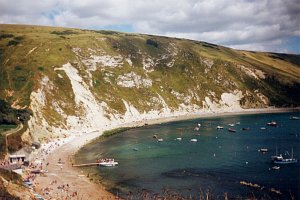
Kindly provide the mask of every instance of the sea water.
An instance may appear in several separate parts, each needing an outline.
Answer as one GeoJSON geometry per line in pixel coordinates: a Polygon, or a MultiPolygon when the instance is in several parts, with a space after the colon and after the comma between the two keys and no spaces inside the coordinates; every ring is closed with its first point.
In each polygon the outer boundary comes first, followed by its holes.
{"type": "Polygon", "coordinates": [[[113,193],[125,197],[129,194],[137,199],[141,197],[141,193],[147,197],[158,195],[164,195],[171,192],[186,197],[198,198],[207,194],[216,199],[224,199],[225,194],[234,198],[240,197],[244,198],[252,196],[269,199],[277,198],[282,199],[300,198],[300,170],[299,163],[281,166],[279,170],[271,169],[274,165],[271,161],[271,156],[276,154],[276,150],[285,157],[290,157],[293,149],[294,157],[300,159],[300,120],[290,120],[290,116],[299,116],[299,113],[279,113],[275,114],[260,114],[213,117],[173,122],[132,129],[110,137],[92,143],[82,148],[76,156],[76,163],[94,162],[99,158],[114,158],[120,165],[111,168],[99,167],[91,167],[83,169],[95,180],[99,180],[113,193]],[[257,188],[240,184],[241,181],[259,185],[257,188]],[[271,121],[276,121],[279,126],[273,127],[265,125],[271,121]],[[234,124],[235,133],[228,132],[229,124],[234,124]],[[266,148],[269,152],[263,153],[258,151],[262,148],[266,148]],[[224,130],[217,130],[216,126],[223,126],[224,130]],[[164,142],[158,142],[157,137],[162,138],[164,142]],[[273,190],[280,191],[280,195],[276,194],[273,190]],[[190,139],[197,139],[197,142],[191,142],[190,139]],[[249,128],[249,130],[242,130],[242,128],[249,128]],[[194,130],[197,126],[200,130],[194,130]],[[180,137],[181,141],[175,140],[180,137]],[[157,138],[153,138],[155,134],[157,138]]]}

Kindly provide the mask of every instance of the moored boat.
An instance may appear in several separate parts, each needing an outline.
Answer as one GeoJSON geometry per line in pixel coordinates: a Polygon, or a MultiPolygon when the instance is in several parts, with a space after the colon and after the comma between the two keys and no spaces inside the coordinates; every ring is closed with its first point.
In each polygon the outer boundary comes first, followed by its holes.
{"type": "Polygon", "coordinates": [[[262,148],[258,150],[259,152],[264,153],[268,152],[268,149],[266,148],[262,148]]]}
{"type": "Polygon", "coordinates": [[[298,162],[298,160],[293,157],[293,148],[292,150],[292,154],[290,158],[283,158],[282,155],[278,156],[275,157],[275,156],[270,157],[272,158],[274,163],[277,164],[294,164],[298,162]]]}
{"type": "Polygon", "coordinates": [[[300,117],[295,116],[293,116],[289,118],[291,119],[289,120],[300,120],[300,117]]]}
{"type": "Polygon", "coordinates": [[[197,142],[197,139],[192,139],[189,141],[193,142],[197,142]]]}
{"type": "Polygon", "coordinates": [[[117,163],[114,159],[100,159],[99,162],[99,166],[108,167],[112,167],[118,165],[118,161],[117,163]]]}
{"type": "Polygon", "coordinates": [[[160,138],[156,141],[161,142],[163,142],[163,140],[164,139],[160,138]]]}
{"type": "Polygon", "coordinates": [[[236,130],[231,128],[228,128],[228,131],[231,132],[236,132],[236,130]]]}
{"type": "Polygon", "coordinates": [[[297,163],[298,160],[294,158],[288,158],[286,159],[278,160],[274,160],[274,163],[277,164],[293,164],[297,163]]]}
{"type": "Polygon", "coordinates": [[[275,156],[271,156],[272,161],[278,160],[282,160],[283,158],[282,154],[278,155],[278,149],[276,145],[276,152],[275,156]]]}
{"type": "Polygon", "coordinates": [[[277,126],[277,122],[273,121],[269,122],[265,125],[269,126],[273,126],[276,127],[277,126]]]}
{"type": "Polygon", "coordinates": [[[225,128],[221,126],[220,126],[215,127],[219,130],[225,128]]]}

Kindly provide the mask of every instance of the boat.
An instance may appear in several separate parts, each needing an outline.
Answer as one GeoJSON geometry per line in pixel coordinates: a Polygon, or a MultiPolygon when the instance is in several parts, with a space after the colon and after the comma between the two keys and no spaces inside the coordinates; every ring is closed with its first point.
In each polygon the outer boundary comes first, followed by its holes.
{"type": "Polygon", "coordinates": [[[101,159],[99,162],[99,166],[108,167],[112,167],[118,165],[118,162],[114,161],[114,159],[101,159]]]}
{"type": "Polygon", "coordinates": [[[133,148],[134,151],[138,151],[140,149],[136,148],[133,148]]]}
{"type": "Polygon", "coordinates": [[[201,125],[202,124],[198,123],[198,127],[201,127],[201,125]]]}
{"type": "Polygon", "coordinates": [[[293,148],[292,151],[292,156],[289,158],[275,159],[273,162],[276,164],[294,164],[298,162],[298,160],[293,157],[293,148]]]}
{"type": "Polygon", "coordinates": [[[192,139],[189,141],[193,142],[197,142],[197,139],[192,139]]]}
{"type": "Polygon", "coordinates": [[[201,129],[199,127],[195,127],[194,129],[195,131],[199,131],[201,129]]]}
{"type": "Polygon", "coordinates": [[[289,118],[291,119],[289,120],[300,120],[300,117],[295,116],[293,116],[289,118]]]}
{"type": "Polygon", "coordinates": [[[277,164],[293,164],[297,163],[298,160],[294,158],[288,158],[286,159],[278,160],[274,160],[274,163],[277,164]]]}
{"type": "Polygon", "coordinates": [[[281,168],[278,166],[273,166],[272,169],[275,170],[279,170],[281,168]]]}
{"type": "Polygon", "coordinates": [[[156,134],[152,136],[154,137],[152,138],[155,138],[156,140],[157,136],[156,134]]]}
{"type": "Polygon", "coordinates": [[[231,132],[236,132],[236,130],[231,128],[228,128],[228,131],[231,132]]]}
{"type": "Polygon", "coordinates": [[[266,130],[266,127],[261,127],[260,130],[266,130]]]}
{"type": "Polygon", "coordinates": [[[228,126],[232,126],[231,127],[235,126],[235,124],[228,124],[228,126]]]}
{"type": "Polygon", "coordinates": [[[215,127],[219,130],[225,128],[221,126],[220,126],[215,127]]]}
{"type": "Polygon", "coordinates": [[[268,149],[266,148],[262,148],[258,150],[259,152],[264,153],[268,152],[268,149]]]}
{"type": "Polygon", "coordinates": [[[283,158],[282,154],[278,155],[278,149],[276,145],[276,155],[275,156],[271,156],[272,161],[278,160],[282,160],[283,158]]]}
{"type": "Polygon", "coordinates": [[[163,140],[164,139],[160,138],[156,141],[161,142],[163,142],[163,140]]]}
{"type": "Polygon", "coordinates": [[[201,134],[200,133],[196,133],[195,136],[200,136],[201,134]]]}
{"type": "Polygon", "coordinates": [[[277,126],[277,122],[273,121],[269,122],[265,125],[269,126],[273,126],[276,127],[277,126]]]}
{"type": "Polygon", "coordinates": [[[250,128],[248,127],[244,128],[241,129],[244,131],[250,130],[250,128]]]}
{"type": "Polygon", "coordinates": [[[178,138],[176,138],[176,140],[181,141],[183,139],[180,137],[178,138]]]}
{"type": "Polygon", "coordinates": [[[236,125],[240,125],[240,122],[236,122],[236,125]]]}

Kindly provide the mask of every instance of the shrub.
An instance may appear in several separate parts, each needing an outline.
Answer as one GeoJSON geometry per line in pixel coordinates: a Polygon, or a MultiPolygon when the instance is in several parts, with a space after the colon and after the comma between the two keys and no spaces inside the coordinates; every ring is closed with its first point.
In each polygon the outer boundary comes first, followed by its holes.
{"type": "Polygon", "coordinates": [[[20,42],[16,40],[10,40],[7,44],[7,46],[15,46],[19,44],[20,42]]]}
{"type": "Polygon", "coordinates": [[[147,45],[153,46],[157,48],[158,48],[159,44],[158,46],[158,42],[152,39],[147,39],[146,42],[147,45]]]}
{"type": "Polygon", "coordinates": [[[3,39],[7,38],[11,38],[15,35],[11,34],[0,34],[0,40],[3,39]]]}
{"type": "Polygon", "coordinates": [[[59,36],[65,35],[78,34],[78,33],[71,30],[66,30],[62,31],[52,31],[51,34],[52,34],[61,35],[59,36]]]}
{"type": "Polygon", "coordinates": [[[22,70],[22,67],[20,66],[15,66],[15,70],[22,70]]]}
{"type": "Polygon", "coordinates": [[[16,36],[18,37],[14,37],[14,40],[20,41],[24,39],[24,37],[20,36],[16,36]]]}

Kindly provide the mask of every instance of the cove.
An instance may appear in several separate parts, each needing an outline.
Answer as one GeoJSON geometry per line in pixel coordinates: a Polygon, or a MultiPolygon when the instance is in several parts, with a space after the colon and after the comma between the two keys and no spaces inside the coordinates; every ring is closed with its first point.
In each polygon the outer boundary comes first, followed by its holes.
{"type": "Polygon", "coordinates": [[[261,198],[270,199],[277,198],[282,199],[299,198],[299,181],[300,172],[299,163],[280,167],[279,171],[271,169],[274,165],[271,161],[271,156],[276,154],[276,148],[285,157],[290,157],[292,148],[295,158],[299,159],[300,151],[299,145],[300,133],[299,120],[291,120],[290,116],[299,116],[299,113],[274,113],[272,114],[260,114],[242,115],[202,118],[154,125],[131,129],[110,137],[97,140],[81,148],[75,157],[76,163],[84,163],[93,162],[99,158],[113,158],[119,162],[118,166],[112,168],[94,167],[82,168],[95,181],[101,181],[109,191],[120,196],[125,197],[132,195],[134,200],[145,196],[150,197],[176,194],[185,197],[199,198],[200,195],[209,193],[212,198],[223,199],[225,194],[233,198],[239,197],[244,198],[254,195],[261,198]],[[259,185],[259,189],[241,184],[242,181],[259,185]],[[271,121],[276,121],[279,126],[273,127],[265,125],[271,121]],[[226,131],[233,123],[234,133],[226,131]],[[269,149],[266,153],[258,152],[261,148],[269,149]],[[163,139],[163,142],[158,142],[154,135],[163,139]],[[224,130],[217,130],[216,126],[223,126],[224,130]],[[276,195],[272,188],[281,193],[276,195]],[[190,139],[197,139],[197,142],[191,142],[190,139]],[[200,123],[199,130],[194,130],[200,123]],[[175,139],[179,137],[183,139],[180,141],[175,139]]]}

